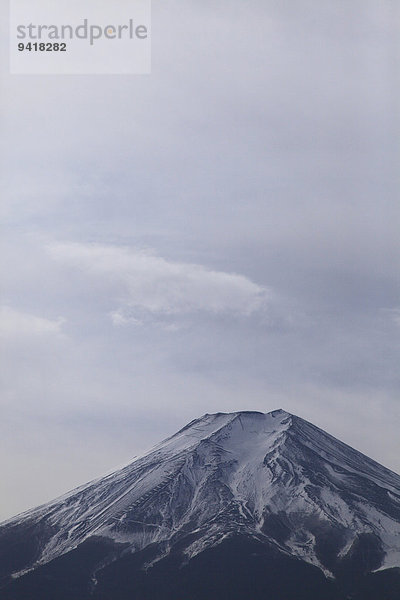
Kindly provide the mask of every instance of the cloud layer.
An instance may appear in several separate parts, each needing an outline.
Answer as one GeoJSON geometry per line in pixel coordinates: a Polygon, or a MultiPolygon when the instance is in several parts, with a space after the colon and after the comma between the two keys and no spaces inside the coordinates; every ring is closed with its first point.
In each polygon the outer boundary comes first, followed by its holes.
{"type": "Polygon", "coordinates": [[[120,305],[112,314],[114,324],[138,323],[143,312],[156,316],[180,316],[198,312],[216,315],[227,314],[247,316],[266,309],[268,294],[266,289],[241,275],[212,270],[200,265],[177,262],[165,259],[147,250],[138,250],[108,245],[73,243],[51,245],[48,250],[53,258],[82,272],[89,278],[100,279],[106,286],[111,288],[114,295],[119,295],[120,305]]]}
{"type": "Polygon", "coordinates": [[[5,337],[13,339],[21,337],[42,336],[60,334],[62,325],[64,320],[60,318],[56,320],[52,320],[17,310],[8,306],[0,306],[0,335],[5,337]]]}
{"type": "MultiPolygon", "coordinates": [[[[201,1],[153,0],[153,73],[145,77],[29,77],[8,75],[7,15],[1,20],[0,65],[2,72],[0,162],[2,230],[1,239],[1,418],[0,423],[2,492],[0,518],[50,498],[128,459],[206,411],[285,408],[310,420],[399,471],[400,389],[399,363],[400,225],[398,150],[398,3],[393,0],[323,0],[201,1]]],[[[6,14],[8,3],[0,0],[6,14]]]]}

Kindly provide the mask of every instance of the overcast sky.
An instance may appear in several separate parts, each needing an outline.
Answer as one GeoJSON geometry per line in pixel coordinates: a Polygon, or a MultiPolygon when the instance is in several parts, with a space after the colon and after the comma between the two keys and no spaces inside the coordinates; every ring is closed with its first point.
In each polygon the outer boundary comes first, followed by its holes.
{"type": "Polygon", "coordinates": [[[399,342],[400,338],[399,65],[399,3],[395,0],[195,0],[152,0],[153,74],[145,76],[8,76],[6,0],[1,0],[4,16],[1,55],[1,306],[0,311],[2,388],[0,425],[1,463],[0,519],[48,500],[131,459],[204,412],[285,409],[307,419],[393,469],[400,471],[399,342]]]}

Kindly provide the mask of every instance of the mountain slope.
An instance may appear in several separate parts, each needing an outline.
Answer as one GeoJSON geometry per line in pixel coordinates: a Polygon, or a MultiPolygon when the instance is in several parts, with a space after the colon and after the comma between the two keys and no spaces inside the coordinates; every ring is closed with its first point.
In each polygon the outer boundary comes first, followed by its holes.
{"type": "MultiPolygon", "coordinates": [[[[237,580],[227,597],[245,598],[248,591],[236,596],[254,567],[259,574],[254,577],[261,590],[251,590],[254,597],[266,598],[264,589],[275,590],[273,598],[299,598],[299,587],[282,592],[288,584],[283,573],[293,573],[294,580],[314,582],[315,597],[338,598],[365,593],[378,586],[376,600],[383,600],[384,588],[388,586],[389,600],[396,598],[400,561],[400,477],[304,420],[281,410],[266,414],[247,412],[208,415],[196,420],[123,469],[80,488],[55,501],[7,521],[0,526],[0,572],[5,598],[18,600],[38,587],[37,598],[46,599],[57,591],[57,597],[107,598],[176,598],[183,593],[195,599],[198,592],[210,599],[214,587],[200,591],[210,577],[210,568],[204,566],[212,555],[220,567],[214,575],[214,586],[226,586],[234,564],[243,564],[234,574],[237,580]],[[72,571],[79,580],[76,588],[70,590],[72,571]],[[169,586],[157,585],[157,581],[169,581],[169,586]],[[373,583],[366,584],[366,577],[372,577],[373,583]],[[187,578],[187,589],[181,586],[187,578]]],[[[306,598],[314,598],[309,582],[306,598]]]]}

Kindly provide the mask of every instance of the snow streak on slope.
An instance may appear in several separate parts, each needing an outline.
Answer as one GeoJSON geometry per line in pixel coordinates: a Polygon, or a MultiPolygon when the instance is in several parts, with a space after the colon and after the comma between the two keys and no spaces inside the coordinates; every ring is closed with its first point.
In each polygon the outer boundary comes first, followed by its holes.
{"type": "Polygon", "coordinates": [[[179,540],[186,539],[185,550],[188,559],[234,533],[244,532],[277,548],[282,552],[296,556],[329,572],[333,571],[332,553],[344,557],[353,552],[360,534],[366,536],[376,556],[371,566],[378,568],[400,565],[400,477],[307,422],[280,410],[267,414],[246,412],[206,415],[190,424],[123,469],[80,488],[53,502],[23,514],[0,527],[18,528],[30,523],[42,523],[44,532],[40,552],[35,564],[43,564],[67,552],[91,536],[100,536],[124,543],[130,552],[138,551],[155,542],[159,544],[159,555],[165,555],[179,540]]]}

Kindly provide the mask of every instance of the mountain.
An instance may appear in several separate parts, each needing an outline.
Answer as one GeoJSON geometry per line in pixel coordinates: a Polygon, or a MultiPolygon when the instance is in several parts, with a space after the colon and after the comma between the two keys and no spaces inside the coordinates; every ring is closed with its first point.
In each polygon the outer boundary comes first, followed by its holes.
{"type": "Polygon", "coordinates": [[[247,412],[207,414],[191,423],[124,468],[79,488],[52,502],[22,514],[0,525],[0,597],[4,600],[291,600],[400,600],[400,476],[382,466],[306,421],[282,410],[269,413],[247,412]]]}

